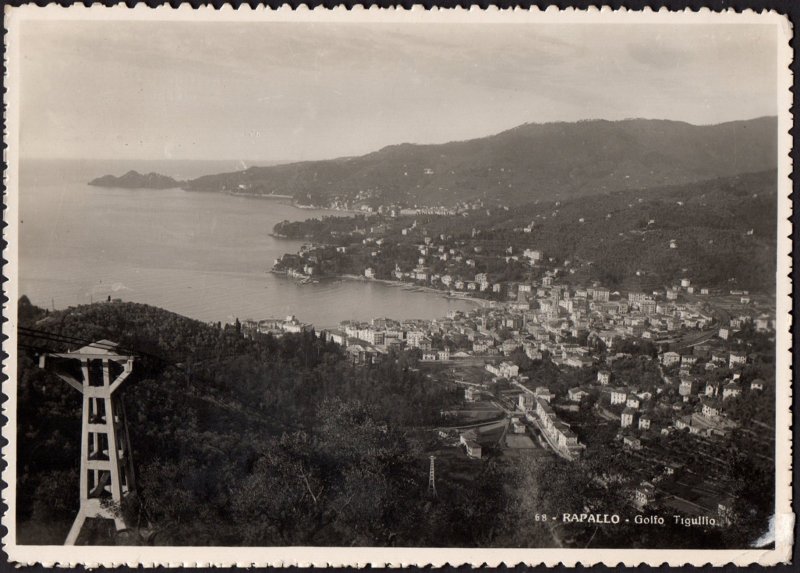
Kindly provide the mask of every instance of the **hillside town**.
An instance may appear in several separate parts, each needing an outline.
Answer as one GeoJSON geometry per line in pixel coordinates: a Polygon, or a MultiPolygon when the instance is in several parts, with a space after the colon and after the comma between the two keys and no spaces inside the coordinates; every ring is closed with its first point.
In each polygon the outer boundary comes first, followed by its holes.
{"type": "MultiPolygon", "coordinates": [[[[760,190],[769,183],[763,178],[727,182],[718,181],[699,192],[681,186],[660,199],[630,191],[579,200],[539,202],[520,207],[471,205],[459,214],[424,213],[385,208],[378,212],[316,218],[299,221],[282,221],[274,226],[273,237],[304,242],[298,249],[275,259],[271,270],[307,282],[343,277],[378,280],[444,292],[451,296],[510,302],[532,289],[567,284],[588,288],[601,284],[611,292],[640,293],[643,313],[653,314],[656,302],[674,303],[679,294],[705,296],[736,291],[763,292],[769,290],[771,271],[768,266],[754,265],[775,242],[770,220],[760,215],[775,197],[760,190]],[[707,226],[708,221],[723,217],[732,210],[743,211],[726,220],[724,228],[707,226]],[[692,223],[684,233],[675,231],[692,223]],[[652,296],[657,290],[661,300],[652,296]]],[[[586,300],[606,304],[602,292],[586,300]]]]}
{"type": "MultiPolygon", "coordinates": [[[[587,286],[572,285],[564,268],[537,269],[544,259],[541,252],[529,248],[517,257],[539,273],[539,280],[493,281],[487,273],[477,273],[469,280],[450,274],[430,273],[430,258],[448,259],[453,254],[428,241],[419,245],[419,265],[414,271],[395,270],[398,279],[428,286],[435,284],[470,293],[494,292],[497,296],[468,311],[451,311],[446,318],[425,321],[376,318],[366,322],[344,321],[336,328],[318,330],[316,335],[342,346],[355,364],[378,364],[390,352],[407,352],[418,368],[428,371],[433,383],[446,382],[463,386],[465,403],[487,402],[506,416],[504,434],[529,436],[529,444],[574,463],[589,454],[612,450],[625,453],[627,468],[608,468],[597,479],[616,481],[630,489],[631,506],[639,510],[662,506],[683,515],[723,518],[730,505],[728,469],[731,448],[772,464],[774,388],[774,303],[767,297],[734,288],[726,292],[694,285],[690,278],[678,278],[671,285],[651,291],[616,292],[595,282],[587,286]]],[[[454,430],[467,458],[478,459],[503,441],[490,431],[482,442],[481,425],[463,423],[454,430]]],[[[246,330],[277,334],[314,329],[292,316],[285,319],[242,323],[246,330]]],[[[373,268],[363,269],[366,280],[376,277],[373,268]]],[[[493,418],[485,423],[491,429],[497,426],[493,418]]]]}

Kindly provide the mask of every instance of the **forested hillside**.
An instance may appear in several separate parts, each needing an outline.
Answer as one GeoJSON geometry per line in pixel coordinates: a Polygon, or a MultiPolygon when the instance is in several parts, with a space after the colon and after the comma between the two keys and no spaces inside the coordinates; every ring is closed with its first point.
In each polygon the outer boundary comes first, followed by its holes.
{"type": "Polygon", "coordinates": [[[256,194],[287,194],[301,203],[324,205],[334,199],[377,205],[448,205],[481,199],[488,203],[518,204],[536,200],[562,199],[617,191],[680,184],[775,168],[777,153],[776,118],[761,118],[704,127],[664,120],[586,121],[571,123],[526,124],[490,137],[438,145],[394,145],[360,157],[296,163],[269,167],[256,167],[240,172],[206,176],[187,182],[186,189],[202,191],[241,191],[256,194]]]}
{"type": "MultiPolygon", "coordinates": [[[[598,280],[609,286],[630,288],[661,287],[686,275],[697,285],[712,287],[735,287],[773,292],[775,283],[777,180],[774,170],[683,185],[647,190],[623,191],[561,201],[538,201],[508,209],[498,208],[475,210],[462,217],[424,215],[396,218],[377,216],[278,223],[274,231],[281,236],[349,247],[346,255],[333,252],[330,260],[322,260],[322,270],[359,274],[370,265],[380,278],[388,277],[398,263],[404,270],[416,266],[419,253],[415,246],[426,237],[447,237],[446,244],[474,260],[474,266],[461,268],[470,280],[478,272],[489,272],[498,280],[520,280],[529,266],[507,258],[509,254],[521,256],[526,248],[539,250],[557,266],[568,260],[574,282],[598,280]],[[385,243],[374,257],[375,246],[361,244],[364,235],[381,227],[385,243]]],[[[433,273],[461,274],[453,260],[445,263],[434,259],[430,264],[433,273]]]]}
{"type": "Polygon", "coordinates": [[[659,189],[655,194],[644,191],[618,193],[574,200],[560,204],[534,205],[510,211],[506,220],[480,226],[484,239],[517,243],[521,234],[513,229],[533,223],[532,233],[522,233],[526,242],[561,261],[568,260],[577,268],[576,273],[614,287],[637,288],[637,284],[656,287],[671,283],[683,276],[690,277],[695,284],[712,287],[733,286],[773,292],[775,283],[777,184],[775,171],[659,189]]]}
{"type": "MultiPolygon", "coordinates": [[[[405,358],[394,354],[378,366],[355,368],[337,346],[319,341],[312,333],[248,340],[234,327],[211,326],[152,307],[128,303],[104,303],[48,313],[20,300],[21,326],[88,340],[111,339],[140,354],[134,374],[122,387],[135,460],[138,495],[122,508],[150,543],[163,544],[358,545],[429,544],[440,538],[456,545],[473,543],[472,532],[452,525],[461,519],[455,509],[430,510],[426,496],[427,459],[412,429],[440,422],[439,411],[458,396],[410,368],[405,358]],[[437,531],[418,527],[425,513],[443,511],[437,531]]],[[[23,544],[26,531],[46,536],[53,543],[61,543],[77,510],[81,395],[54,375],[36,368],[34,348],[63,351],[68,347],[40,337],[21,336],[19,366],[18,516],[23,544]]],[[[466,501],[474,492],[442,485],[442,495],[466,501]]],[[[496,513],[503,496],[499,491],[485,509],[496,513]]],[[[487,512],[488,523],[497,519],[487,512]]]]}

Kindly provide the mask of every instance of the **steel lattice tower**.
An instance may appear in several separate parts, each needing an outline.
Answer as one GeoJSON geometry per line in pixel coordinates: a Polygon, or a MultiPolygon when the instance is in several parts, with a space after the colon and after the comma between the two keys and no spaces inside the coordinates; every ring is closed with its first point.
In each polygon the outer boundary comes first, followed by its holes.
{"type": "Polygon", "coordinates": [[[81,445],[80,508],[64,544],[74,546],[86,518],[103,518],[113,520],[117,531],[127,528],[118,510],[121,502],[134,488],[134,477],[127,424],[122,402],[114,393],[132,372],[134,357],[117,353],[117,343],[102,340],[71,352],[40,355],[40,367],[44,368],[48,360],[52,362],[52,369],[56,375],[83,394],[81,445]],[[80,379],[73,374],[76,360],[80,367],[80,379]]]}
{"type": "Polygon", "coordinates": [[[431,455],[430,458],[429,481],[428,488],[428,492],[429,496],[433,498],[437,497],[437,494],[435,482],[435,456],[431,455]]]}

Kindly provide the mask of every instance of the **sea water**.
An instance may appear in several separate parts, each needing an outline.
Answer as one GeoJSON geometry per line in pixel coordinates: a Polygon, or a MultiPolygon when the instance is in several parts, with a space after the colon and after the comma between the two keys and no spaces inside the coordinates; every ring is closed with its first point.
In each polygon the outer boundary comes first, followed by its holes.
{"type": "Polygon", "coordinates": [[[303,243],[269,236],[276,222],[335,214],[345,216],[342,212],[299,209],[276,200],[236,197],[218,193],[187,192],[180,190],[111,189],[88,186],[88,180],[106,174],[120,175],[129,170],[154,171],[180,179],[239,169],[250,165],[239,162],[160,162],[26,160],[20,165],[19,292],[39,306],[60,308],[115,298],[154,305],[200,320],[226,322],[238,319],[280,317],[292,314],[319,327],[332,326],[346,319],[366,320],[373,317],[412,318],[433,318],[445,316],[448,310],[471,308],[469,301],[448,299],[435,293],[416,292],[381,283],[333,280],[301,285],[291,279],[268,272],[277,256],[298,250],[303,243]]]}

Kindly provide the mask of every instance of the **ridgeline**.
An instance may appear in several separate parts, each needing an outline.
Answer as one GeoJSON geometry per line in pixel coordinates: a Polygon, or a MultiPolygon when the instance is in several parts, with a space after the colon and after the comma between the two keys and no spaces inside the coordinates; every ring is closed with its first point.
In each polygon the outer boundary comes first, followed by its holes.
{"type": "Polygon", "coordinates": [[[202,177],[186,182],[185,189],[200,191],[244,191],[254,194],[291,195],[298,204],[326,206],[335,203],[351,205],[451,206],[461,203],[481,201],[487,204],[517,205],[537,200],[544,201],[596,195],[624,190],[662,187],[774,169],[777,155],[777,118],[767,117],[708,126],[697,126],[677,121],[634,119],[619,121],[592,120],[573,123],[526,124],[490,137],[435,145],[402,144],[390,146],[364,156],[286,164],[202,177]]]}

